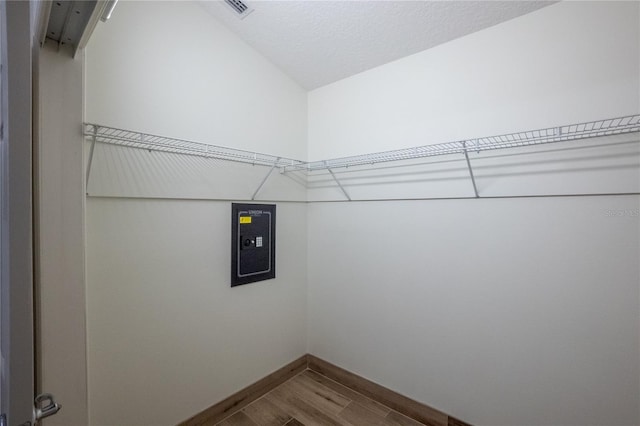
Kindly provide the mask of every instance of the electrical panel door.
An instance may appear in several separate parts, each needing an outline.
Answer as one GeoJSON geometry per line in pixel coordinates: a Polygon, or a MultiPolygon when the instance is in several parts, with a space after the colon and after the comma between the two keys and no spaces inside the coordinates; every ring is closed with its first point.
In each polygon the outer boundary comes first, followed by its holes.
{"type": "Polygon", "coordinates": [[[235,286],[275,278],[275,227],[276,205],[232,203],[232,251],[231,274],[231,286],[235,286]]]}

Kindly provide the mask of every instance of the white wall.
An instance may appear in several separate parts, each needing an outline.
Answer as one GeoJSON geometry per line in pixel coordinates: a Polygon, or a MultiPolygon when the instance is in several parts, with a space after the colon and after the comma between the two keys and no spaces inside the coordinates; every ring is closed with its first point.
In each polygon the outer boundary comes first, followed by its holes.
{"type": "Polygon", "coordinates": [[[117,5],[109,22],[97,27],[87,48],[86,119],[90,122],[214,144],[296,158],[306,158],[306,92],[287,76],[219,23],[195,2],[123,2],[117,5]]]}
{"type": "MultiPolygon", "coordinates": [[[[639,196],[330,203],[311,203],[308,208],[309,352],[471,423],[481,425],[552,425],[639,424],[640,388],[639,196]]],[[[640,112],[639,3],[564,2],[321,88],[309,93],[309,159],[318,159],[469,138],[636,113],[640,112]]],[[[577,194],[605,191],[639,192],[640,182],[637,136],[605,141],[606,147],[499,157],[478,161],[479,189],[485,195],[577,194]]],[[[369,180],[361,183],[353,170],[342,171],[343,184],[355,199],[434,197],[468,197],[472,192],[463,161],[421,170],[389,168],[368,172],[369,180]]],[[[340,199],[341,194],[325,175],[312,183],[309,195],[311,200],[340,199]]]]}
{"type": "Polygon", "coordinates": [[[231,288],[229,284],[230,266],[230,204],[226,202],[165,200],[116,200],[91,198],[87,205],[87,229],[90,425],[169,425],[184,420],[306,353],[306,269],[306,205],[297,203],[277,203],[277,279],[231,288]]]}
{"type": "Polygon", "coordinates": [[[450,141],[567,124],[637,113],[639,109],[640,84],[638,2],[597,2],[561,2],[515,19],[309,92],[309,159],[314,160],[450,141]]]}
{"type": "Polygon", "coordinates": [[[309,352],[315,355],[475,425],[638,425],[640,361],[638,330],[640,320],[638,196],[617,197],[466,200],[323,203],[309,205],[309,352]]]}
{"type": "Polygon", "coordinates": [[[38,195],[36,228],[38,233],[37,262],[39,354],[39,391],[53,393],[64,409],[44,422],[48,425],[80,426],[88,424],[87,397],[85,255],[85,233],[83,143],[81,128],[83,109],[83,61],[82,54],[73,60],[70,50],[64,47],[59,51],[56,43],[46,43],[40,51],[38,80],[39,112],[38,145],[37,149],[38,195]]]}
{"type": "MultiPolygon", "coordinates": [[[[269,168],[176,155],[97,145],[88,187],[87,214],[87,286],[90,425],[175,425],[306,353],[306,211],[304,186],[294,179],[274,173],[258,196],[258,200],[288,200],[277,204],[277,279],[230,289],[230,219],[231,199],[249,200],[269,168]],[[134,199],[98,198],[94,196],[143,197],[134,199]]],[[[86,121],[296,158],[306,158],[306,93],[279,70],[229,32],[194,2],[119,2],[110,21],[97,28],[86,50],[86,121]]]]}
{"type": "MultiPolygon", "coordinates": [[[[308,351],[416,399],[475,424],[637,424],[640,365],[638,196],[567,198],[299,204],[307,196],[299,181],[276,174],[259,198],[289,201],[278,203],[278,279],[232,289],[228,285],[229,202],[212,200],[250,196],[266,169],[217,164],[213,161],[99,146],[88,190],[94,196],[181,197],[193,200],[89,198],[87,204],[87,285],[90,424],[171,424],[188,417],[308,351]]],[[[637,113],[640,109],[638,3],[562,3],[310,92],[308,96],[293,82],[191,3],[123,2],[108,23],[98,27],[87,51],[86,121],[293,157],[319,159],[637,113]]],[[[574,155],[563,153],[551,173],[541,173],[534,154],[514,160],[488,158],[479,180],[483,194],[500,195],[566,194],[615,190],[638,191],[638,146],[625,136],[574,155]]],[[[439,188],[425,190],[423,170],[410,183],[346,184],[360,198],[387,198],[389,194],[428,196],[469,196],[471,191],[464,167],[437,164],[439,188]]],[[[337,199],[342,195],[325,176],[308,192],[312,199],[337,199]]],[[[408,180],[401,171],[391,179],[408,180]]]]}

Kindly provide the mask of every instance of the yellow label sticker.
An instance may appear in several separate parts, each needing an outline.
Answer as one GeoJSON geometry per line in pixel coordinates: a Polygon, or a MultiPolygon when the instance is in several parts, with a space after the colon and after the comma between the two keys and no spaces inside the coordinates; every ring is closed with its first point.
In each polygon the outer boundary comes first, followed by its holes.
{"type": "Polygon", "coordinates": [[[249,216],[241,216],[240,219],[240,224],[251,224],[252,222],[252,218],[249,216]]]}

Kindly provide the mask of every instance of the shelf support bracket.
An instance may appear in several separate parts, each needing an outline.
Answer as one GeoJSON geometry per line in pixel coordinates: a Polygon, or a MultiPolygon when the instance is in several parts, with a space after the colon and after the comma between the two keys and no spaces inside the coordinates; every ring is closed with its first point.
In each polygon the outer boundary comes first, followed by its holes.
{"type": "Polygon", "coordinates": [[[280,157],[278,157],[271,167],[270,169],[261,182],[258,187],[253,194],[251,198],[252,202],[255,198],[266,182],[271,174],[278,164],[280,157]]]}
{"type": "Polygon", "coordinates": [[[88,195],[88,188],[90,175],[92,164],[94,153],[95,146],[97,138],[98,126],[94,125],[93,127],[92,140],[89,154],[86,174],[85,185],[85,190],[88,195]]]}
{"type": "Polygon", "coordinates": [[[465,157],[469,172],[473,187],[474,193],[476,198],[479,198],[479,194],[478,192],[476,183],[472,168],[468,154],[468,151],[466,146],[466,142],[463,142],[463,152],[465,157]]]}
{"type": "Polygon", "coordinates": [[[348,200],[348,201],[352,201],[350,197],[340,182],[331,169],[331,168],[327,166],[326,162],[325,161],[325,166],[339,187],[340,189],[348,200]]]}

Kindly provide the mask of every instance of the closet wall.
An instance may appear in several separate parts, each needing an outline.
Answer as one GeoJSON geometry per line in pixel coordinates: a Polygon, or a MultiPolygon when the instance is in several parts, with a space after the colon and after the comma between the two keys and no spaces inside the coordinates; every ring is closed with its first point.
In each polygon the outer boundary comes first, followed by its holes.
{"type": "Polygon", "coordinates": [[[37,197],[34,228],[37,235],[36,260],[38,364],[38,391],[53,393],[64,407],[58,414],[45,420],[44,425],[88,425],[87,402],[85,248],[85,208],[83,150],[83,140],[80,125],[83,113],[83,68],[84,58],[81,51],[74,59],[68,46],[59,47],[55,42],[46,42],[39,51],[35,69],[37,80],[33,90],[37,92],[37,147],[33,148],[37,174],[37,197]]]}
{"type": "MultiPolygon", "coordinates": [[[[192,157],[98,145],[94,156],[87,198],[87,288],[89,405],[91,425],[174,425],[306,353],[306,205],[294,202],[305,198],[304,186],[276,172],[256,198],[292,201],[278,203],[277,279],[230,289],[230,202],[210,198],[250,198],[269,168],[192,157]],[[123,195],[131,198],[98,198],[123,195]]],[[[220,25],[195,2],[120,2],[108,23],[98,26],[86,51],[86,121],[297,158],[306,157],[306,93],[285,75],[220,25]]]]}
{"type": "MultiPolygon", "coordinates": [[[[640,349],[639,196],[629,196],[313,203],[308,206],[309,352],[418,400],[478,425],[552,424],[575,425],[626,425],[639,423],[640,349]]],[[[309,158],[318,159],[530,129],[640,112],[639,3],[593,2],[564,2],[318,89],[309,94],[309,158]]],[[[492,168],[476,161],[479,191],[486,195],[569,194],[619,188],[637,192],[640,184],[638,144],[628,144],[636,135],[612,141],[608,157],[599,157],[587,149],[492,159],[492,168]]],[[[423,196],[473,196],[463,159],[456,179],[431,179],[429,175],[405,175],[419,182],[423,196]]],[[[413,196],[401,183],[389,188],[354,181],[352,171],[341,171],[341,182],[354,198],[413,196]]],[[[316,195],[311,189],[309,199],[339,199],[340,193],[316,195]]]]}
{"type": "Polygon", "coordinates": [[[309,93],[309,159],[314,160],[506,133],[618,116],[638,111],[638,5],[633,2],[596,2],[562,2],[475,33],[314,90],[309,93]]]}
{"type": "MultiPolygon", "coordinates": [[[[229,202],[210,199],[250,198],[269,168],[101,145],[96,147],[88,189],[86,228],[88,360],[90,425],[174,424],[308,352],[475,424],[637,424],[640,374],[639,197],[631,196],[390,201],[303,204],[304,199],[338,201],[344,196],[326,174],[312,180],[308,192],[296,175],[274,173],[257,197],[278,202],[278,279],[231,289],[229,285],[229,202]]],[[[576,2],[561,3],[307,93],[192,2],[120,2],[108,24],[99,25],[86,51],[85,121],[296,158],[320,159],[612,117],[640,111],[638,3],[576,2]]],[[[472,154],[481,195],[566,194],[640,190],[637,135],[586,142],[593,148],[572,150],[581,143],[545,148],[521,157],[505,152],[480,159],[472,154]]],[[[335,171],[354,199],[472,196],[471,183],[461,158],[448,158],[420,169],[380,169],[359,181],[352,170],[335,171]]]]}

